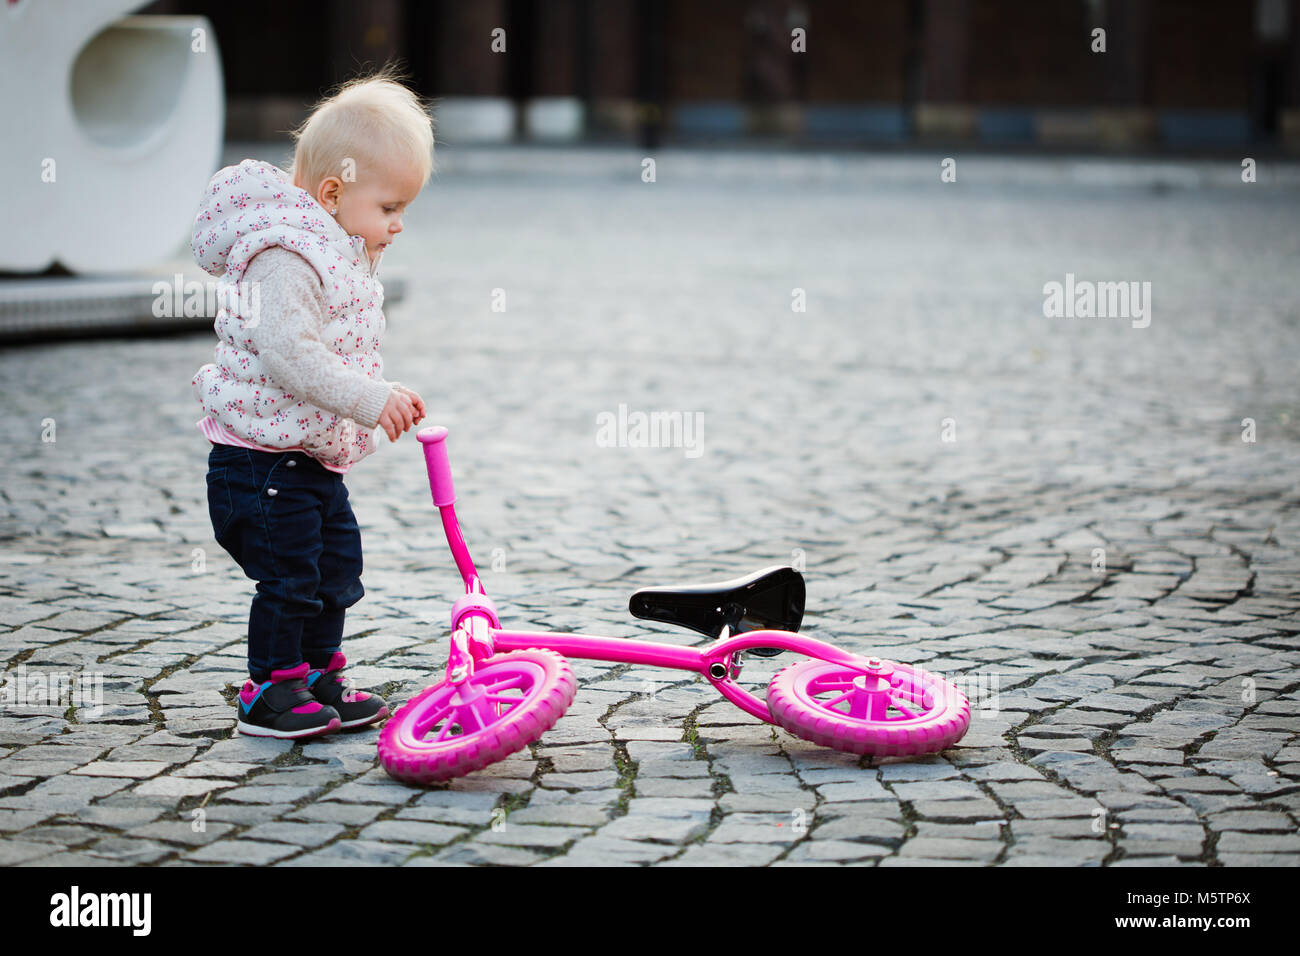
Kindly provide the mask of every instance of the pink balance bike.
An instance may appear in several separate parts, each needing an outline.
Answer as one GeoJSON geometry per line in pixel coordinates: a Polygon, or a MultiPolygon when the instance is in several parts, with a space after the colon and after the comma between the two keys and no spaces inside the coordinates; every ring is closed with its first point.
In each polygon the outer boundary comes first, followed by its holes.
{"type": "Polygon", "coordinates": [[[796,633],[802,619],[805,591],[801,574],[790,567],[774,567],[720,584],[638,590],[629,601],[635,617],[684,626],[716,639],[702,648],[581,634],[505,630],[472,562],[454,511],[455,498],[443,427],[429,427],[417,432],[425,454],[434,504],[438,507],[451,552],[465,583],[465,593],[451,608],[451,648],[445,678],[419,693],[387,720],[378,740],[379,757],[388,774],[398,779],[421,783],[449,779],[478,770],[536,741],[559,720],[576,696],[576,679],[563,656],[659,666],[700,673],[727,699],[749,714],[817,744],[861,755],[912,755],[939,751],[960,739],[969,727],[970,703],[951,683],[920,668],[863,657],[796,633]],[[811,656],[782,669],[770,682],[765,703],[737,684],[743,653],[769,658],[784,650],[811,656]]]}

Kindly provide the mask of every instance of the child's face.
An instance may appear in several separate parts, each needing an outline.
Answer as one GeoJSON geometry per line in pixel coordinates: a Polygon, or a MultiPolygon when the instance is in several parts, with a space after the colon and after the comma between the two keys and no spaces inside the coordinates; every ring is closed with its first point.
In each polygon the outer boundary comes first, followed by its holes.
{"type": "Polygon", "coordinates": [[[423,185],[419,173],[399,167],[380,167],[370,176],[359,174],[355,182],[344,182],[334,177],[324,180],[316,195],[328,212],[337,209],[335,219],[349,236],[359,235],[364,238],[368,254],[372,263],[403,229],[402,218],[407,207],[415,200],[423,185]]]}

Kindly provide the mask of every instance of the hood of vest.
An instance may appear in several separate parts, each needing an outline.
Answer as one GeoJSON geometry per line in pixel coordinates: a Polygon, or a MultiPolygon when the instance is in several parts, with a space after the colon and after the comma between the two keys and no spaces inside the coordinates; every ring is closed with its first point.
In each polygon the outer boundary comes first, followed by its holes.
{"type": "Polygon", "coordinates": [[[210,181],[197,214],[191,248],[196,262],[211,275],[239,280],[250,259],[268,245],[281,244],[300,252],[310,261],[316,258],[308,253],[337,251],[364,273],[374,276],[383,253],[370,263],[363,236],[350,236],[304,189],[294,186],[288,173],[270,163],[250,159],[218,171],[210,181]]]}

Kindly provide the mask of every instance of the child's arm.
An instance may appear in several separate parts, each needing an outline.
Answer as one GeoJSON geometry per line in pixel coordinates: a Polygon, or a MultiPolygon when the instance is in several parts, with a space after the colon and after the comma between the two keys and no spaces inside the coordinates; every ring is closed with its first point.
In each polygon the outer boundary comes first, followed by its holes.
{"type": "Polygon", "coordinates": [[[325,311],[320,280],[313,267],[301,256],[282,247],[270,247],[254,257],[244,275],[245,282],[257,283],[259,314],[257,322],[244,325],[267,372],[277,387],[322,409],[353,420],[365,428],[376,428],[394,396],[411,403],[385,380],[368,378],[363,372],[345,366],[340,356],[323,343],[320,332],[325,311]]]}

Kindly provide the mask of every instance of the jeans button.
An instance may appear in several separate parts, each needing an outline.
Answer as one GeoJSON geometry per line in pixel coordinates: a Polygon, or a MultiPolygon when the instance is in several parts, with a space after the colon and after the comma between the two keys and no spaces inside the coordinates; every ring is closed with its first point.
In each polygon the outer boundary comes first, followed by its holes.
{"type": "Polygon", "coordinates": [[[278,490],[275,488],[267,488],[267,496],[274,496],[278,494],[278,490]]]}

